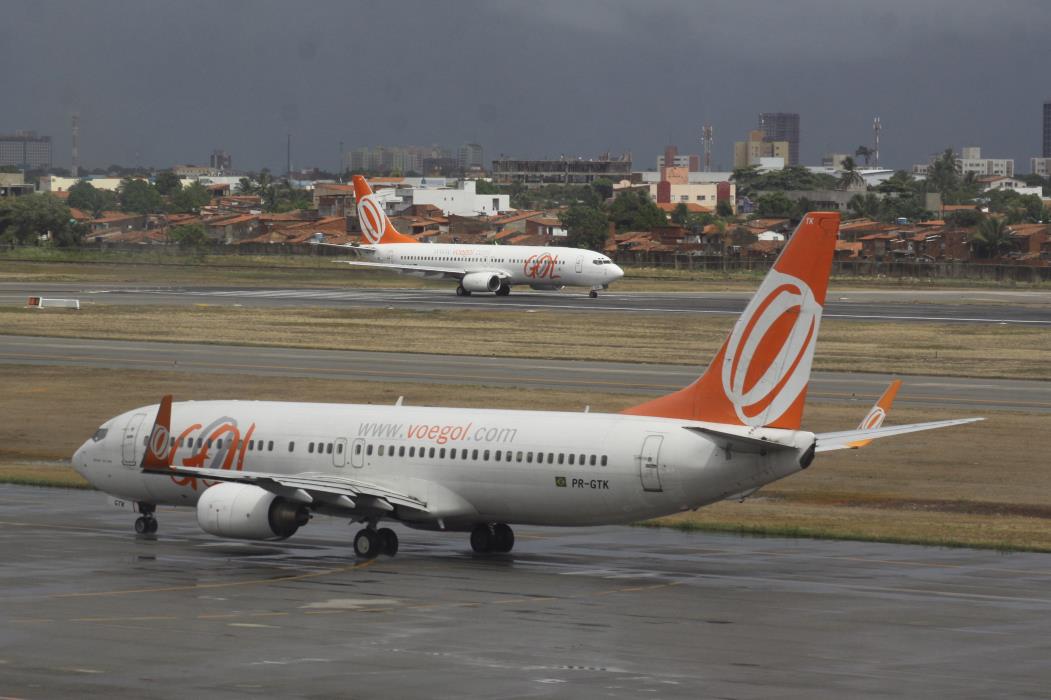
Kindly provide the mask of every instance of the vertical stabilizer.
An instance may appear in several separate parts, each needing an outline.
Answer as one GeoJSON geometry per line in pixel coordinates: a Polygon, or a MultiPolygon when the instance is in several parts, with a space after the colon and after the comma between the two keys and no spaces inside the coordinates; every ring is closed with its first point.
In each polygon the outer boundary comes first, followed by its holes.
{"type": "Polygon", "coordinates": [[[803,409],[840,220],[839,214],[834,212],[807,213],[704,374],[687,388],[622,411],[626,414],[686,419],[736,425],[797,429],[801,424],[803,409]]]}
{"type": "Polygon", "coordinates": [[[353,180],[359,223],[365,242],[369,244],[410,243],[417,243],[416,239],[398,232],[383,211],[383,206],[378,200],[365,178],[359,175],[354,175],[353,180]]]}

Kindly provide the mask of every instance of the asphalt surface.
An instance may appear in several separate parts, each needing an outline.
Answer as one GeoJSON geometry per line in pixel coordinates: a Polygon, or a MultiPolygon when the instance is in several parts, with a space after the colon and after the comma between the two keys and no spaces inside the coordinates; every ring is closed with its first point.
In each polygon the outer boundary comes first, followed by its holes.
{"type": "Polygon", "coordinates": [[[522,528],[513,554],[484,557],[471,554],[464,534],[417,533],[398,527],[402,547],[398,556],[359,565],[350,557],[352,526],[319,517],[286,543],[241,543],[216,539],[198,530],[192,510],[160,510],[158,535],[135,536],[131,514],[111,508],[100,493],[0,485],[0,694],[13,697],[127,697],[582,698],[1047,697],[1051,672],[1051,555],[860,543],[755,538],[617,527],[585,529],[522,528]]]}
{"type": "MultiPolygon", "coordinates": [[[[392,382],[463,384],[567,389],[656,395],[681,388],[695,379],[701,368],[683,366],[394,353],[321,350],[128,341],[73,339],[0,335],[0,363],[233,374],[329,378],[392,382]]],[[[1051,412],[1051,382],[920,376],[907,376],[895,405],[1051,412]]],[[[812,377],[808,398],[821,401],[865,401],[864,410],[888,386],[891,375],[816,372],[812,377]]]]}
{"type": "MultiPolygon", "coordinates": [[[[422,310],[465,308],[492,309],[539,309],[556,311],[627,312],[654,314],[708,314],[737,315],[742,311],[753,291],[679,293],[619,292],[614,288],[591,300],[582,292],[534,292],[517,288],[507,298],[480,294],[469,297],[455,297],[452,287],[425,289],[382,288],[314,289],[250,288],[189,286],[177,287],[120,284],[108,285],[77,283],[0,283],[0,304],[25,304],[27,296],[80,298],[81,303],[181,305],[206,303],[258,307],[385,307],[422,310]]],[[[836,291],[830,291],[823,314],[824,318],[929,323],[1001,323],[1051,327],[1051,293],[1043,291],[965,290],[942,291],[904,290],[836,291]]]]}

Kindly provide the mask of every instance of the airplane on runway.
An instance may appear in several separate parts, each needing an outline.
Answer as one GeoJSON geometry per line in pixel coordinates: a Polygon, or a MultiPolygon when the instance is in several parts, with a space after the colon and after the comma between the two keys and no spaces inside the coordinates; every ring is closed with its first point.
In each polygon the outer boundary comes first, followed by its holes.
{"type": "MultiPolygon", "coordinates": [[[[155,507],[160,504],[195,507],[200,528],[221,537],[276,541],[290,536],[320,513],[365,524],[352,539],[355,553],[362,558],[396,554],[399,540],[387,520],[418,529],[468,532],[475,552],[508,552],[515,545],[511,524],[573,526],[627,523],[745,497],[765,485],[810,467],[816,453],[856,447],[873,439],[969,423],[981,417],[881,427],[868,418],[858,429],[819,434],[802,429],[803,411],[840,217],[837,213],[807,213],[706,371],[688,387],[613,414],[425,407],[303,403],[224,400],[174,403],[169,394],[157,405],[136,408],[107,421],[74,453],[73,467],[101,491],[135,504],[138,533],[156,531],[155,507]]],[[[889,400],[876,405],[885,416],[889,400]]]]}
{"type": "Polygon", "coordinates": [[[341,260],[336,262],[362,267],[387,270],[428,278],[457,280],[456,295],[468,296],[475,292],[490,292],[500,296],[509,295],[512,285],[526,285],[535,290],[557,290],[567,286],[589,287],[592,299],[625,274],[608,256],[585,249],[544,246],[498,246],[494,245],[422,243],[397,231],[384,212],[383,207],[364,177],[355,174],[353,180],[363,244],[353,245],[315,244],[346,249],[365,256],[371,260],[341,260]]]}

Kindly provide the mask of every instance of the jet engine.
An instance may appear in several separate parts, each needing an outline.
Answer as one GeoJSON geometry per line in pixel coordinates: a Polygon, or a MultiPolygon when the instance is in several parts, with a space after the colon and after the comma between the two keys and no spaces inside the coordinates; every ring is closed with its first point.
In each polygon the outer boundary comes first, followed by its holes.
{"type": "Polygon", "coordinates": [[[205,490],[197,504],[197,516],[199,525],[205,532],[222,537],[256,540],[280,540],[290,537],[311,518],[306,505],[277,496],[257,486],[227,482],[215,485],[205,490]]]}
{"type": "Polygon", "coordinates": [[[494,274],[482,272],[467,273],[460,282],[463,289],[469,292],[495,292],[501,287],[501,280],[499,276],[494,274]]]}

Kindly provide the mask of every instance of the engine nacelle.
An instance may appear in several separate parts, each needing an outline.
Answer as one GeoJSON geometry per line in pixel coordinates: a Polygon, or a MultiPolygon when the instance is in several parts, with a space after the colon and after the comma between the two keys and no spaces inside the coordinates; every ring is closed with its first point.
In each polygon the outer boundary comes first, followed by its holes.
{"type": "Polygon", "coordinates": [[[257,486],[227,482],[218,484],[206,489],[199,499],[197,505],[197,516],[199,525],[204,532],[223,537],[256,540],[280,540],[291,536],[303,525],[309,521],[310,515],[305,505],[278,496],[257,486]]]}
{"type": "Polygon", "coordinates": [[[461,285],[467,292],[496,292],[501,286],[501,280],[499,276],[494,274],[482,272],[473,272],[465,275],[461,281],[461,285]]]}

